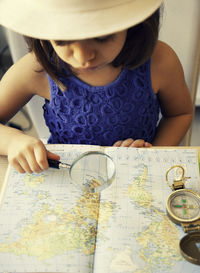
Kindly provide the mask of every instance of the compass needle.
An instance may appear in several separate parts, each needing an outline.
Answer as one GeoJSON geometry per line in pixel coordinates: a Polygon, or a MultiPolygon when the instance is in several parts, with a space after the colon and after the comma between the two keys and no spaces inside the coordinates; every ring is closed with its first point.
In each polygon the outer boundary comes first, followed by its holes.
{"type": "Polygon", "coordinates": [[[178,205],[173,205],[173,207],[178,208],[182,208],[182,205],[180,205],[176,204],[178,205]]]}

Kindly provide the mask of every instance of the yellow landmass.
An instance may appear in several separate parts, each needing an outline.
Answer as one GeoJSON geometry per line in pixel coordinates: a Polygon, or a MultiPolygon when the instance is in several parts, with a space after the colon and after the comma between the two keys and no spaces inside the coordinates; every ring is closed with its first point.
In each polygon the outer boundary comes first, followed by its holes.
{"type": "Polygon", "coordinates": [[[135,203],[144,208],[148,208],[151,204],[152,198],[151,194],[144,189],[144,187],[146,183],[147,175],[148,171],[147,166],[144,166],[144,168],[142,174],[136,178],[133,182],[128,188],[127,193],[128,197],[134,201],[135,203]]]}
{"type": "MultiPolygon", "coordinates": [[[[160,265],[172,266],[176,261],[180,261],[182,259],[180,255],[179,248],[179,235],[178,230],[165,214],[154,209],[157,215],[163,219],[160,221],[153,221],[145,231],[141,233],[141,234],[137,239],[137,241],[141,247],[140,253],[139,253],[141,257],[145,262],[147,266],[143,268],[141,272],[149,272],[148,267],[156,267],[160,265]]],[[[138,273],[141,271],[136,271],[138,273]]]]}
{"type": "MultiPolygon", "coordinates": [[[[40,260],[44,260],[71,250],[78,250],[86,255],[90,255],[94,253],[95,248],[97,225],[97,221],[99,213],[99,194],[92,194],[86,193],[79,198],[75,206],[70,211],[66,212],[61,203],[52,209],[47,204],[43,204],[42,209],[34,214],[32,223],[26,225],[21,231],[19,240],[14,242],[7,242],[0,244],[0,252],[7,252],[19,255],[25,254],[29,256],[35,256],[40,260]]],[[[108,207],[109,209],[109,204],[103,204],[106,213],[108,207]]],[[[108,220],[110,215],[109,216],[105,216],[104,221],[108,220]]]]}
{"type": "Polygon", "coordinates": [[[24,179],[24,183],[27,188],[35,189],[36,188],[41,184],[44,183],[44,175],[40,174],[42,175],[26,175],[24,179]]]}
{"type": "Polygon", "coordinates": [[[108,220],[109,220],[113,213],[114,207],[112,203],[110,202],[102,202],[100,206],[101,210],[99,211],[101,212],[99,216],[98,223],[102,225],[103,225],[107,224],[108,220]]]}
{"type": "Polygon", "coordinates": [[[47,199],[48,198],[48,194],[44,193],[46,194],[39,194],[37,198],[38,200],[47,199]]]}
{"type": "MultiPolygon", "coordinates": [[[[145,262],[146,266],[133,272],[137,273],[152,273],[152,268],[156,268],[160,265],[171,266],[177,261],[182,259],[180,255],[179,248],[179,235],[178,230],[165,214],[152,207],[158,217],[158,221],[153,221],[141,235],[137,237],[137,241],[141,247],[139,254],[145,262]]],[[[139,175],[128,188],[127,194],[129,198],[133,200],[137,204],[141,207],[146,208],[150,207],[152,202],[152,197],[150,193],[145,190],[145,185],[147,181],[147,176],[148,170],[145,165],[140,177],[139,175]]]]}

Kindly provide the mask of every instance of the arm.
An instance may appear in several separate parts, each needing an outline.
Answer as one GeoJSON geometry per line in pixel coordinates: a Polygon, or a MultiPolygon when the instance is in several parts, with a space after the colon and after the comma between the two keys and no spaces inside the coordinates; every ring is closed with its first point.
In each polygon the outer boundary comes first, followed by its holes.
{"type": "Polygon", "coordinates": [[[161,107],[162,118],[157,129],[156,135],[152,144],[158,146],[172,146],[179,145],[181,141],[184,137],[191,124],[193,116],[193,107],[189,91],[186,84],[184,77],[184,73],[180,62],[177,56],[173,50],[167,45],[165,43],[159,42],[156,48],[152,57],[152,84],[155,92],[157,92],[161,107]]]}
{"type": "MultiPolygon", "coordinates": [[[[189,91],[185,82],[183,69],[179,60],[176,54],[169,46],[162,42],[158,42],[153,52],[151,63],[151,71],[152,85],[154,92],[158,94],[161,107],[162,117],[157,129],[156,135],[152,144],[156,146],[172,146],[179,145],[185,135],[191,124],[193,116],[193,107],[189,91]]],[[[141,139],[134,140],[132,138],[115,142],[113,146],[120,147],[151,147],[151,144],[141,139]]]]}
{"type": "Polygon", "coordinates": [[[9,163],[17,170],[22,173],[25,172],[39,172],[48,168],[47,156],[53,159],[59,159],[59,157],[47,151],[43,144],[40,140],[30,136],[25,135],[23,132],[16,129],[5,126],[4,124],[18,112],[35,94],[49,98],[48,97],[49,92],[48,87],[48,82],[45,73],[41,72],[41,73],[35,72],[42,69],[39,65],[32,54],[28,54],[11,67],[3,77],[0,83],[0,154],[8,156],[9,163]]]}

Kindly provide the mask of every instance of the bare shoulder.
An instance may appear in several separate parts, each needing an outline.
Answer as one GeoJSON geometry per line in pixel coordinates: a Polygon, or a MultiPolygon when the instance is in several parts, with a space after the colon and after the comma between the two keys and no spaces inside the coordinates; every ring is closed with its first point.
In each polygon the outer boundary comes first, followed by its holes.
{"type": "Polygon", "coordinates": [[[25,93],[22,95],[32,96],[36,94],[43,97],[48,98],[49,94],[49,91],[48,80],[45,72],[41,65],[40,65],[36,59],[35,55],[31,53],[28,53],[18,61],[7,71],[2,80],[2,85],[4,81],[12,88],[12,84],[13,85],[15,86],[15,90],[20,90],[20,92],[25,93]]]}
{"type": "Polygon", "coordinates": [[[17,62],[7,71],[3,77],[0,82],[0,121],[4,123],[10,119],[17,112],[35,95],[38,95],[45,98],[49,99],[50,95],[48,80],[46,74],[35,58],[34,55],[29,53],[22,58],[17,62]]]}
{"type": "Polygon", "coordinates": [[[151,67],[151,71],[152,85],[154,92],[158,94],[159,101],[162,108],[162,112],[169,116],[176,115],[184,112],[192,113],[192,102],[189,90],[186,83],[183,69],[180,60],[175,52],[170,46],[165,43],[159,41],[156,46],[154,52],[152,56],[151,67]]]}
{"type": "Polygon", "coordinates": [[[175,64],[180,64],[179,58],[178,57],[174,50],[167,44],[161,41],[158,41],[155,47],[152,57],[153,62],[155,63],[160,67],[158,68],[167,69],[171,64],[171,66],[175,64]]]}
{"type": "Polygon", "coordinates": [[[158,41],[154,50],[152,57],[151,69],[152,73],[152,82],[155,82],[155,85],[158,90],[165,88],[168,84],[173,83],[177,80],[181,83],[181,82],[185,82],[183,69],[180,61],[177,55],[173,49],[168,45],[164,42],[158,41]]]}

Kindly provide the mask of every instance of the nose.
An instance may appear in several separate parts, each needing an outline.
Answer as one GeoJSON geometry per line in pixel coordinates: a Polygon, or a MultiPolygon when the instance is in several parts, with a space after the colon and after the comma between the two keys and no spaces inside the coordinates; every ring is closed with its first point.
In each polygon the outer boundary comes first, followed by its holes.
{"type": "Polygon", "coordinates": [[[92,46],[89,41],[84,40],[82,41],[77,41],[73,43],[73,54],[74,58],[78,63],[80,66],[85,67],[89,66],[91,61],[95,59],[95,50],[92,46]]]}

